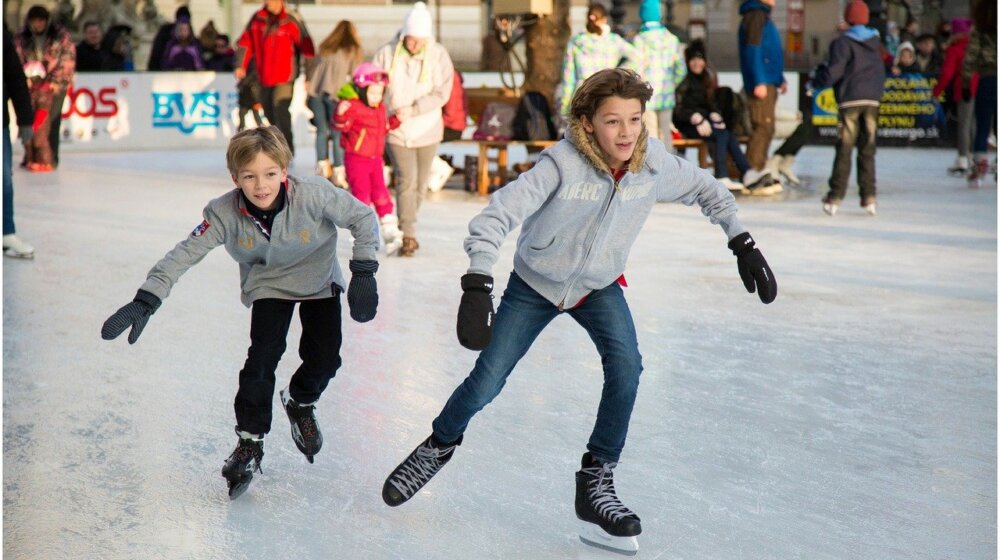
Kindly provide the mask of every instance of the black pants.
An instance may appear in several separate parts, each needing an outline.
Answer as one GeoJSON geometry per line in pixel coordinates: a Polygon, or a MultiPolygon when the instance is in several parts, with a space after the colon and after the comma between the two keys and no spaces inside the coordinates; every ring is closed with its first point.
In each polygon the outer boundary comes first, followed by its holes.
{"type": "Polygon", "coordinates": [[[293,155],[295,151],[293,140],[290,107],[293,91],[293,83],[278,84],[272,87],[261,87],[262,103],[265,114],[269,122],[280,130],[285,138],[293,155]]]}
{"type": "Polygon", "coordinates": [[[54,95],[52,107],[49,117],[50,122],[49,133],[49,142],[52,153],[52,162],[54,167],[58,167],[59,161],[59,151],[61,136],[62,108],[66,97],[66,90],[64,89],[59,93],[54,95]]]}
{"type": "Polygon", "coordinates": [[[239,378],[239,387],[234,404],[238,428],[249,433],[264,434],[269,432],[272,419],[272,404],[275,386],[275,373],[278,363],[286,348],[286,339],[295,305],[299,303],[299,314],[302,327],[302,335],[299,345],[299,353],[302,363],[291,378],[289,386],[290,396],[299,403],[312,403],[318,399],[341,365],[340,350],[342,339],[340,294],[335,297],[297,302],[277,299],[264,299],[254,302],[252,308],[250,346],[247,359],[239,378]]]}
{"type": "Polygon", "coordinates": [[[855,106],[840,109],[838,119],[838,136],[832,173],[829,183],[830,190],[827,198],[836,201],[843,200],[846,195],[851,169],[852,153],[857,146],[857,181],[859,185],[861,201],[876,197],[876,183],[875,160],[879,106],[855,106]]]}

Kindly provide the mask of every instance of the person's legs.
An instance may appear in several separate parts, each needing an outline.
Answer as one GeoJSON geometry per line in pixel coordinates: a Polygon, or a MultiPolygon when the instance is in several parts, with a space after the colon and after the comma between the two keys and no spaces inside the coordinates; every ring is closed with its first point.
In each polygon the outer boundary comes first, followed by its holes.
{"type": "Polygon", "coordinates": [[[50,91],[37,89],[31,92],[32,103],[38,125],[32,138],[28,161],[31,170],[31,164],[52,165],[52,155],[50,139],[51,114],[53,97],[50,91]],[[41,114],[42,110],[46,113],[41,114]]]}
{"type": "Polygon", "coordinates": [[[301,301],[299,305],[299,314],[302,327],[302,333],[299,346],[299,353],[302,363],[290,379],[289,394],[296,402],[304,404],[313,403],[317,401],[341,365],[340,351],[342,342],[342,319],[340,294],[334,297],[301,301]]]}
{"type": "Polygon", "coordinates": [[[643,367],[632,317],[621,287],[616,282],[607,287],[591,293],[583,304],[568,313],[586,329],[601,356],[604,374],[604,383],[595,425],[587,446],[593,457],[603,462],[617,462],[623,449],[643,367]]]}
{"type": "Polygon", "coordinates": [[[393,144],[388,144],[395,173],[398,179],[397,188],[397,198],[399,221],[400,228],[406,237],[414,237],[418,203],[417,184],[418,180],[417,165],[417,150],[393,144]]]}
{"type": "MultiPolygon", "coordinates": [[[[721,179],[729,176],[727,158],[729,147],[729,138],[733,136],[726,129],[714,129],[710,140],[713,153],[713,160],[716,178],[721,179]]],[[[741,170],[741,177],[744,170],[741,170]]]]}
{"type": "Polygon", "coordinates": [[[14,212],[12,170],[12,146],[9,127],[4,127],[3,136],[3,226],[2,232],[4,236],[16,233],[13,212],[14,212]]]}
{"type": "Polygon", "coordinates": [[[61,136],[62,110],[67,91],[63,90],[58,93],[54,94],[51,107],[49,129],[49,143],[52,155],[52,163],[55,168],[59,163],[59,151],[61,136]]]}
{"type": "Polygon", "coordinates": [[[391,195],[385,183],[385,178],[381,158],[368,158],[369,171],[370,175],[369,179],[371,199],[379,219],[394,212],[394,207],[391,195]]]}
{"type": "Polygon", "coordinates": [[[734,134],[730,133],[728,136],[726,144],[728,155],[732,157],[733,161],[739,172],[741,177],[745,174],[750,167],[749,163],[741,148],[739,141],[734,134]]]}
{"type": "Polygon", "coordinates": [[[878,107],[860,107],[859,123],[860,131],[858,136],[857,175],[862,206],[868,206],[876,201],[876,173],[875,160],[877,136],[878,107]]]}
{"type": "Polygon", "coordinates": [[[416,149],[417,159],[417,173],[418,177],[417,192],[417,206],[416,210],[418,211],[427,192],[434,159],[437,155],[439,144],[437,143],[431,145],[420,147],[416,149]]]}
{"type": "Polygon", "coordinates": [[[975,123],[974,116],[974,104],[972,100],[966,101],[958,101],[956,110],[958,123],[957,128],[957,146],[958,156],[966,158],[967,161],[971,161],[971,148],[973,140],[973,132],[975,123]]]}
{"type": "Polygon", "coordinates": [[[480,354],[471,373],[453,393],[433,423],[433,437],[441,443],[454,442],[462,436],[473,416],[494,399],[500,392],[517,362],[522,358],[538,335],[559,313],[558,309],[524,282],[520,277],[512,273],[498,308],[490,343],[480,354]]]}
{"type": "Polygon", "coordinates": [[[996,109],[997,99],[997,74],[981,75],[979,81],[975,98],[974,108],[975,116],[975,133],[973,145],[973,152],[978,156],[986,154],[988,146],[988,138],[993,126],[993,117],[996,109]]]}
{"type": "Polygon", "coordinates": [[[846,195],[850,174],[852,153],[859,134],[859,121],[862,109],[856,107],[840,109],[838,116],[838,136],[835,146],[836,152],[829,184],[830,190],[825,200],[838,205],[846,195]]]}
{"type": "Polygon", "coordinates": [[[313,114],[313,119],[316,130],[316,134],[315,145],[317,162],[325,160],[330,161],[330,156],[329,147],[331,126],[329,122],[323,97],[307,96],[307,106],[313,114]]]}
{"type": "Polygon", "coordinates": [[[757,98],[750,93],[748,100],[748,107],[750,114],[752,129],[748,142],[746,155],[752,169],[760,171],[765,167],[769,146],[774,134],[775,125],[774,121],[777,96],[777,89],[773,86],[768,84],[765,98],[757,98]]]}
{"type": "Polygon", "coordinates": [[[251,341],[247,359],[239,377],[239,388],[234,402],[237,424],[240,430],[253,434],[266,434],[270,431],[272,416],[272,403],[275,381],[275,370],[282,355],[286,348],[286,338],[294,308],[295,302],[275,299],[262,299],[254,302],[252,308],[250,337],[251,341]]]}
{"type": "Polygon", "coordinates": [[[365,157],[354,154],[345,154],[345,168],[347,181],[350,187],[352,194],[361,202],[369,207],[372,203],[371,169],[373,160],[381,175],[382,170],[380,160],[365,157]]]}
{"type": "Polygon", "coordinates": [[[292,131],[290,108],[292,97],[292,82],[263,88],[264,106],[265,114],[271,124],[276,126],[283,134],[293,155],[295,150],[292,131]]]}
{"type": "Polygon", "coordinates": [[[672,118],[673,108],[657,110],[656,115],[658,123],[658,137],[667,147],[669,152],[673,153],[672,144],[672,137],[671,133],[672,125],[672,118]]]}

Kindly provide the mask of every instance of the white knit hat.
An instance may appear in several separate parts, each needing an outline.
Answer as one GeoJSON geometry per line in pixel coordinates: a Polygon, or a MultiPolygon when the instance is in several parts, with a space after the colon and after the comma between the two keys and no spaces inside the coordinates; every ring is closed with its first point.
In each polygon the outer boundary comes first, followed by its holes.
{"type": "Polygon", "coordinates": [[[432,24],[431,15],[424,2],[418,0],[407,15],[404,21],[401,34],[404,36],[410,36],[418,38],[432,38],[432,24]]]}

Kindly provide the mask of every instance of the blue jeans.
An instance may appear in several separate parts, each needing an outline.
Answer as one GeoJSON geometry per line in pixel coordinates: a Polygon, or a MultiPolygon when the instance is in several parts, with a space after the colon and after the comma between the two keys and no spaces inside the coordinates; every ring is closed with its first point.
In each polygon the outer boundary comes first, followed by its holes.
{"type": "MultiPolygon", "coordinates": [[[[603,389],[595,425],[587,446],[592,455],[602,461],[618,461],[624,445],[638,387],[642,367],[633,320],[621,287],[615,283],[590,293],[583,304],[566,312],[586,330],[594,342],[601,357],[604,373],[603,389]]],[[[433,433],[436,440],[443,442],[454,442],[464,433],[471,418],[498,395],[516,364],[524,355],[545,326],[561,313],[556,307],[526,284],[516,273],[512,273],[497,310],[491,342],[480,354],[471,373],[454,392],[433,424],[433,433]]]]}
{"type": "Polygon", "coordinates": [[[735,135],[726,129],[713,129],[712,134],[709,140],[713,145],[715,151],[714,155],[715,177],[721,179],[729,176],[727,161],[727,155],[731,156],[742,178],[749,168],[749,163],[742,151],[738,140],[735,135]]]}
{"type": "Polygon", "coordinates": [[[988,139],[992,126],[993,119],[997,103],[997,74],[990,75],[980,75],[974,104],[975,118],[975,135],[973,145],[973,153],[986,153],[988,146],[988,139]]]}
{"type": "Polygon", "coordinates": [[[12,170],[12,147],[9,127],[4,127],[3,142],[3,235],[15,234],[15,228],[13,214],[13,193],[12,170]]]}
{"type": "Polygon", "coordinates": [[[333,142],[333,156],[332,161],[334,166],[342,166],[344,151],[340,144],[340,132],[331,126],[336,104],[329,96],[318,97],[308,96],[307,105],[314,115],[315,125],[317,129],[316,136],[316,150],[317,160],[330,160],[329,142],[333,142]]]}

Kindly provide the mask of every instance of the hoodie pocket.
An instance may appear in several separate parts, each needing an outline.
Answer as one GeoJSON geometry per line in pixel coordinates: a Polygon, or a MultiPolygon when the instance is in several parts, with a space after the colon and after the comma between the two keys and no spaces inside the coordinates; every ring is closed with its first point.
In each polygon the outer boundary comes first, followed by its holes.
{"type": "Polygon", "coordinates": [[[519,250],[520,257],[535,272],[555,282],[563,282],[572,274],[575,261],[572,251],[567,251],[565,247],[565,239],[557,236],[542,236],[525,241],[519,250]]]}

